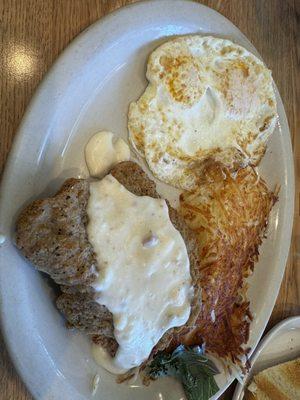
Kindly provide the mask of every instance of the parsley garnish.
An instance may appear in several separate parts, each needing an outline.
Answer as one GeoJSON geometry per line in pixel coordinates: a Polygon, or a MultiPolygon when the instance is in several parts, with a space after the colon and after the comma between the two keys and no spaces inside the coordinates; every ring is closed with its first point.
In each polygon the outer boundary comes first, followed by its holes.
{"type": "Polygon", "coordinates": [[[180,344],[171,354],[163,353],[159,353],[154,359],[148,368],[147,372],[150,377],[155,378],[166,375],[175,377],[180,380],[183,386],[186,396],[188,400],[207,400],[216,393],[219,389],[213,376],[219,373],[219,372],[214,363],[205,356],[204,357],[204,352],[200,346],[190,347],[186,347],[180,344]]]}

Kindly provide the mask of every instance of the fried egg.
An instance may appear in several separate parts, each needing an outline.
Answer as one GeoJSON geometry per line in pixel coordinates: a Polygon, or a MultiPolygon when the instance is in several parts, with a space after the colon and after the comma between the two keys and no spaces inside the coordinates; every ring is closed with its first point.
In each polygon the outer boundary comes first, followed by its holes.
{"type": "Polygon", "coordinates": [[[196,35],[176,38],[165,43],[156,49],[149,57],[146,74],[149,84],[139,100],[130,104],[128,119],[129,138],[134,148],[146,161],[153,174],[159,179],[181,189],[190,190],[197,186],[203,167],[208,160],[220,161],[233,171],[247,164],[257,165],[265,152],[267,140],[275,128],[277,119],[275,94],[273,87],[271,73],[259,59],[242,47],[224,39],[196,35]]]}

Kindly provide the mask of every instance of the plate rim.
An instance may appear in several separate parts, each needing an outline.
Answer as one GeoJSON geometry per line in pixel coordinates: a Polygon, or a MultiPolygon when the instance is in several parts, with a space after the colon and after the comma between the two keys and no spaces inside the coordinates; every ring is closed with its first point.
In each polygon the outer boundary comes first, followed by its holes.
{"type": "MultiPolygon", "coordinates": [[[[16,154],[22,139],[24,127],[29,119],[33,108],[38,104],[44,89],[56,71],[60,66],[62,60],[68,58],[77,48],[80,42],[87,38],[92,30],[100,24],[107,23],[119,14],[129,10],[157,3],[169,5],[174,4],[175,1],[178,3],[190,3],[199,7],[199,10],[205,9],[221,18],[236,29],[238,30],[240,35],[254,48],[252,44],[242,32],[232,22],[217,11],[209,7],[192,0],[148,0],[144,0],[121,7],[101,17],[77,35],[72,40],[59,55],[54,62],[43,76],[27,106],[16,133],[8,156],[5,165],[2,176],[0,188],[0,203],[2,203],[2,192],[10,178],[10,171],[13,167],[14,154],[16,154]]],[[[274,307],[276,301],[285,270],[288,255],[291,242],[293,219],[295,183],[293,154],[291,144],[291,137],[287,119],[280,95],[275,85],[277,100],[278,114],[281,114],[282,121],[289,135],[285,148],[288,156],[287,164],[287,178],[290,184],[286,186],[292,197],[286,199],[286,209],[291,211],[285,223],[285,228],[289,231],[288,240],[289,246],[286,246],[281,254],[281,258],[284,262],[285,266],[281,268],[280,273],[281,273],[280,282],[277,287],[275,299],[272,303],[274,307]]],[[[13,348],[13,343],[5,329],[5,314],[1,306],[0,313],[0,323],[2,330],[4,341],[14,365],[30,393],[35,393],[29,382],[27,371],[23,369],[13,348]]],[[[273,307],[269,307],[264,326],[253,347],[251,354],[255,351],[270,317],[273,307]]],[[[234,380],[233,376],[217,395],[220,396],[234,380]]],[[[282,213],[285,213],[283,208],[282,213]]]]}

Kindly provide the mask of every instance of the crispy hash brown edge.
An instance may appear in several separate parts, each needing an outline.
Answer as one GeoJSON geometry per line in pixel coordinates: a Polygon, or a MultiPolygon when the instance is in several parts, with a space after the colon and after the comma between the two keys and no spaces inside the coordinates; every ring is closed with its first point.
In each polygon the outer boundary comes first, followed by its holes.
{"type": "Polygon", "coordinates": [[[278,199],[279,187],[275,188],[274,192],[270,191],[264,181],[251,166],[244,168],[233,174],[221,164],[212,162],[206,168],[201,186],[193,192],[184,192],[180,197],[180,205],[179,212],[183,217],[185,221],[198,237],[200,264],[200,285],[202,289],[202,305],[196,328],[180,339],[187,344],[195,344],[200,341],[205,343],[207,351],[233,363],[243,366],[242,360],[248,353],[250,349],[245,347],[249,337],[249,330],[252,317],[250,310],[250,304],[247,298],[247,291],[248,285],[246,279],[252,274],[259,255],[259,248],[266,233],[270,211],[278,199]]]}

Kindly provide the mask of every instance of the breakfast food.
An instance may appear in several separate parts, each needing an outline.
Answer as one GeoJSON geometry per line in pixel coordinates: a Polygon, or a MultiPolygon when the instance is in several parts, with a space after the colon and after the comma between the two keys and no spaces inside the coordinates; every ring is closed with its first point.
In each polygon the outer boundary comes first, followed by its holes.
{"type": "MultiPolygon", "coordinates": [[[[88,238],[94,249],[100,269],[99,278],[92,284],[98,294],[97,302],[107,307],[113,315],[114,335],[118,345],[118,349],[113,359],[108,360],[104,353],[106,369],[119,374],[141,365],[149,356],[153,348],[170,328],[183,326],[189,319],[193,294],[191,283],[189,259],[184,241],[170,220],[168,207],[165,200],[146,196],[137,196],[128,190],[110,174],[98,182],[91,182],[87,211],[89,222],[87,226],[88,238]]],[[[103,350],[94,346],[95,359],[103,366],[103,350]]]]}
{"type": "MultiPolygon", "coordinates": [[[[186,317],[165,332],[161,339],[154,340],[152,355],[164,349],[174,349],[180,342],[187,345],[205,343],[209,352],[235,360],[244,352],[241,346],[248,340],[249,320],[244,318],[250,316],[249,303],[238,301],[243,289],[244,278],[248,276],[258,255],[258,248],[265,230],[269,213],[276,198],[267,188],[262,179],[258,178],[252,167],[244,168],[232,177],[227,169],[220,164],[213,163],[206,169],[201,186],[194,192],[184,192],[181,196],[181,205],[179,213],[169,206],[169,215],[173,225],[181,233],[187,248],[194,291],[190,316],[186,324],[186,317]],[[183,219],[189,224],[190,228],[185,225],[183,219]],[[202,300],[199,296],[202,288],[202,300]]],[[[39,269],[49,274],[61,287],[62,293],[57,301],[57,305],[71,325],[93,336],[94,342],[102,347],[96,356],[112,370],[107,361],[103,360],[103,348],[107,349],[104,355],[116,356],[119,344],[116,340],[114,328],[113,306],[106,307],[97,287],[97,278],[101,273],[103,287],[110,287],[104,278],[105,266],[96,255],[97,246],[88,234],[88,203],[92,184],[85,180],[71,179],[66,182],[55,197],[44,200],[37,200],[26,208],[18,219],[17,228],[17,245],[25,256],[39,269]]],[[[108,177],[101,181],[108,185],[102,194],[118,211],[117,224],[128,226],[133,217],[124,197],[120,202],[126,206],[124,210],[114,203],[113,185],[117,182],[135,196],[149,196],[154,199],[159,199],[154,184],[135,162],[123,162],[114,167],[108,177]],[[121,215],[128,213],[129,219],[125,224],[121,215]]],[[[104,248],[101,254],[103,261],[115,252],[108,246],[108,253],[104,257],[104,248]]],[[[114,239],[104,228],[103,237],[114,239]]],[[[163,263],[161,255],[156,254],[160,267],[163,263]]],[[[120,271],[113,273],[116,285],[120,271]]],[[[144,246],[151,245],[145,236],[144,246]]],[[[95,204],[100,213],[103,205],[95,204]]],[[[97,226],[108,226],[107,220],[97,226]]],[[[163,292],[168,293],[166,283],[163,292]]],[[[99,214],[94,220],[102,219],[99,214]]],[[[138,202],[134,206],[138,211],[138,202]]],[[[139,363],[145,361],[145,355],[139,363]]]]}
{"type": "Polygon", "coordinates": [[[277,365],[266,369],[254,376],[254,377],[246,393],[245,399],[262,400],[295,400],[300,398],[300,358],[283,363],[277,365]]]}
{"type": "Polygon", "coordinates": [[[271,73],[259,59],[242,47],[224,39],[197,35],[176,38],[168,41],[153,51],[149,58],[146,75],[149,83],[145,91],[138,101],[130,104],[128,119],[129,138],[133,146],[146,161],[153,174],[159,179],[178,188],[189,190],[194,189],[199,184],[206,161],[213,159],[221,162],[233,171],[247,164],[257,165],[265,152],[267,139],[272,134],[277,120],[275,95],[272,83],[271,73]]]}
{"type": "Polygon", "coordinates": [[[277,198],[276,194],[270,191],[262,178],[258,176],[254,168],[249,166],[233,174],[221,163],[212,163],[205,168],[201,183],[197,189],[191,192],[185,192],[181,194],[179,212],[197,237],[200,262],[200,285],[202,289],[202,306],[196,326],[193,332],[187,335],[188,343],[198,342],[200,337],[206,344],[207,350],[238,364],[241,355],[245,354],[246,350],[244,346],[248,340],[251,315],[246,297],[246,285],[245,280],[252,272],[259,255],[258,249],[264,236],[268,221],[269,214],[277,198]]]}
{"type": "MultiPolygon", "coordinates": [[[[60,287],[61,292],[56,303],[69,325],[91,335],[94,359],[107,370],[121,376],[120,380],[130,378],[137,370],[145,372],[147,380],[163,375],[175,375],[181,381],[189,399],[198,398],[201,392],[206,400],[219,390],[213,376],[219,372],[212,360],[204,356],[204,351],[243,368],[242,359],[248,353],[247,344],[252,316],[246,296],[246,278],[252,273],[266,229],[270,212],[277,199],[277,190],[271,192],[255,169],[265,152],[267,139],[272,134],[277,120],[275,96],[270,72],[257,57],[229,40],[196,35],[172,39],[156,49],[149,58],[147,69],[148,86],[139,100],[130,104],[128,119],[129,139],[136,151],[143,158],[156,178],[181,190],[178,211],[156,192],[156,185],[136,163],[130,161],[130,149],[122,139],[107,131],[101,131],[91,137],[85,148],[85,156],[90,175],[102,180],[68,179],[54,197],[33,202],[21,214],[17,222],[17,247],[38,269],[48,274],[60,287]]],[[[96,374],[93,380],[93,392],[100,381],[96,374]]]]}
{"type": "MultiPolygon", "coordinates": [[[[121,344],[116,342],[116,334],[125,333],[121,330],[127,326],[125,318],[134,325],[134,321],[119,308],[114,314],[103,303],[109,303],[109,294],[113,292],[114,281],[110,281],[110,274],[116,278],[116,273],[121,274],[121,270],[115,271],[107,269],[107,260],[97,257],[98,244],[94,242],[93,235],[88,236],[88,212],[91,192],[96,190],[96,199],[99,195],[95,186],[86,180],[72,179],[66,182],[55,197],[44,200],[37,200],[27,207],[20,216],[17,223],[17,245],[24,255],[39,269],[49,274],[61,287],[62,293],[57,302],[58,308],[64,313],[70,324],[94,336],[94,342],[106,348],[104,361],[107,368],[117,368],[116,364],[110,367],[107,362],[108,354],[115,356],[121,344]],[[117,322],[120,315],[124,317],[122,321],[123,327],[117,322]],[[105,285],[109,290],[105,292],[105,285]],[[119,327],[116,333],[115,326],[119,327]]],[[[167,219],[162,219],[163,225],[158,233],[158,238],[165,247],[161,248],[159,256],[148,247],[147,236],[153,223],[151,218],[145,220],[141,234],[137,234],[137,225],[133,226],[136,237],[144,239],[139,246],[139,251],[143,253],[138,259],[141,265],[150,265],[149,277],[159,280],[163,277],[164,291],[167,298],[157,296],[157,293],[151,292],[151,279],[144,281],[149,290],[148,294],[154,296],[154,300],[145,298],[149,306],[159,306],[161,310],[156,309],[159,325],[158,333],[151,330],[157,322],[151,326],[151,319],[148,313],[147,330],[152,334],[154,342],[146,355],[132,363],[138,366],[148,357],[153,347],[157,350],[167,347],[173,334],[181,329],[192,326],[199,313],[200,291],[198,284],[199,263],[195,238],[174,209],[166,205],[165,201],[159,198],[154,185],[138,165],[132,162],[122,162],[112,169],[111,174],[99,182],[93,183],[105,185],[100,189],[103,196],[102,203],[94,203],[94,207],[108,218],[109,212],[105,213],[104,201],[108,200],[109,204],[117,209],[121,219],[121,204],[125,204],[127,196],[132,202],[139,203],[133,196],[142,196],[144,209],[148,203],[150,214],[154,213],[155,207],[149,206],[153,200],[158,202],[165,217],[169,212],[172,234],[166,232],[167,219]],[[168,270],[163,275],[157,268],[165,266],[168,270]],[[151,253],[157,256],[156,263],[149,258],[151,253]],[[116,193],[109,198],[109,193],[114,189],[116,193]],[[159,304],[154,303],[155,297],[160,300],[159,304]],[[189,291],[191,284],[195,288],[189,291]],[[122,203],[116,203],[118,198],[122,203]]],[[[109,244],[105,243],[109,251],[105,257],[117,255],[119,260],[126,260],[121,258],[122,250],[128,250],[127,254],[136,256],[135,250],[127,247],[119,240],[114,245],[122,247],[111,252],[109,244]]],[[[112,227],[112,223],[102,221],[97,228],[112,227]]],[[[123,228],[127,229],[126,233],[132,232],[128,219],[123,228]]],[[[118,366],[125,366],[124,370],[130,369],[126,360],[118,366]]],[[[123,287],[129,289],[126,285],[126,276],[123,275],[123,287]]],[[[110,260],[111,265],[116,265],[117,261],[110,260]]],[[[131,209],[128,204],[123,213],[131,209]]],[[[142,316],[142,310],[134,310],[142,316]]],[[[104,234],[109,241],[109,236],[105,230],[104,234]]],[[[139,291],[141,306],[144,305],[139,291]]],[[[123,220],[115,218],[115,223],[123,220]]],[[[143,281],[138,286],[143,289],[143,281]]],[[[141,218],[145,214],[140,210],[141,218]]],[[[94,220],[97,225],[98,215],[94,220]]],[[[126,269],[130,274],[129,264],[126,269]]],[[[164,216],[160,214],[159,220],[164,216]]],[[[121,267],[127,267],[121,263],[121,267]]]]}

